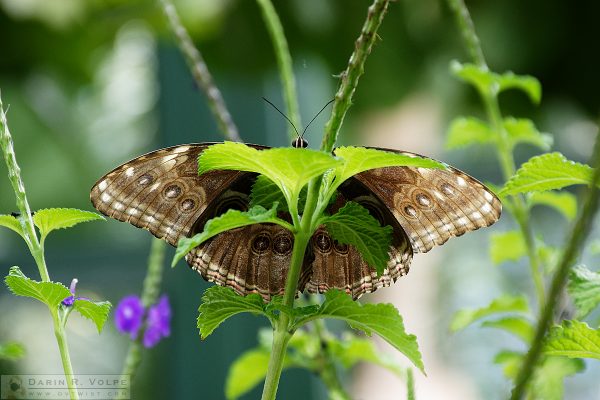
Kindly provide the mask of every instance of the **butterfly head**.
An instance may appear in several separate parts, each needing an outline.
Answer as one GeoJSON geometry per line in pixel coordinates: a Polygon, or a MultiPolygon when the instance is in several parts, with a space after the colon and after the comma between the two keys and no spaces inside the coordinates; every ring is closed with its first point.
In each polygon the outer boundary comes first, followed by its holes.
{"type": "Polygon", "coordinates": [[[303,137],[299,136],[291,143],[292,147],[297,148],[306,148],[308,145],[308,143],[303,137]]]}

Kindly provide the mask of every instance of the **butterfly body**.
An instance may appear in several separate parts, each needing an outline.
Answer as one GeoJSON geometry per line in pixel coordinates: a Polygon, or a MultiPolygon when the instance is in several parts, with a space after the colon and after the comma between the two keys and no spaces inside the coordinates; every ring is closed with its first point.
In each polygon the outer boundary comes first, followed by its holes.
{"type": "MultiPolygon", "coordinates": [[[[327,211],[332,214],[349,201],[354,201],[366,208],[379,223],[393,227],[392,245],[389,250],[390,259],[384,273],[378,276],[353,247],[335,242],[322,226],[313,235],[304,258],[298,290],[319,294],[333,288],[344,290],[355,298],[391,283],[408,272],[413,253],[429,251],[434,245],[441,245],[451,237],[492,224],[500,217],[501,203],[481,182],[456,169],[438,170],[410,167],[386,167],[366,171],[353,176],[340,186],[338,195],[327,211]]],[[[148,153],[118,167],[99,180],[92,189],[90,197],[94,206],[105,215],[150,231],[155,236],[175,246],[180,239],[201,232],[206,222],[232,208],[244,211],[248,208],[250,192],[257,174],[240,171],[210,171],[198,176],[198,157],[211,143],[176,146],[148,153]]],[[[292,233],[278,224],[255,224],[221,233],[192,250],[186,257],[188,264],[208,281],[233,288],[238,294],[258,293],[266,299],[283,293],[294,240],[292,233]]],[[[251,145],[260,151],[268,147],[251,145]]]]}

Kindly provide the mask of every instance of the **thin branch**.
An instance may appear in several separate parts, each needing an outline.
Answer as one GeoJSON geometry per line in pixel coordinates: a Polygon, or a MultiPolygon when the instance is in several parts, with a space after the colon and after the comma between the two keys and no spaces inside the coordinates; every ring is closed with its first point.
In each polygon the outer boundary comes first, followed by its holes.
{"type": "Polygon", "coordinates": [[[470,14],[463,0],[448,0],[449,5],[454,13],[457,23],[458,24],[466,46],[473,60],[477,65],[486,69],[488,68],[485,60],[479,39],[475,31],[474,25],[470,16],[470,14]]]}
{"type": "Polygon", "coordinates": [[[352,97],[357,86],[359,79],[364,72],[364,65],[367,57],[370,53],[373,45],[377,37],[377,31],[383,19],[390,0],[374,0],[373,4],[369,7],[367,17],[359,37],[355,43],[355,49],[351,56],[346,69],[341,75],[341,80],[340,85],[336,94],[332,110],[332,114],[325,126],[325,134],[321,146],[321,150],[328,152],[332,151],[345,116],[352,103],[352,97]]]}
{"type": "Polygon", "coordinates": [[[201,88],[206,95],[209,107],[214,116],[221,131],[228,140],[235,141],[241,141],[237,128],[226,106],[220,91],[217,87],[200,52],[194,45],[187,31],[181,22],[174,6],[170,0],[160,0],[161,5],[169,23],[170,28],[176,36],[177,43],[186,60],[197,85],[201,88]]]}
{"type": "Polygon", "coordinates": [[[566,283],[570,271],[575,262],[590,231],[598,206],[599,194],[598,185],[600,181],[600,134],[597,135],[592,160],[592,167],[595,169],[591,185],[588,191],[587,198],[578,219],[570,232],[568,244],[563,253],[552,281],[549,295],[539,317],[535,338],[516,379],[516,385],[511,397],[512,400],[518,400],[523,397],[529,380],[541,355],[544,338],[552,322],[555,308],[566,283]]]}
{"type": "MultiPolygon", "coordinates": [[[[287,112],[292,123],[296,127],[301,131],[301,124],[295,78],[293,73],[292,60],[281,22],[270,0],[257,0],[262,12],[264,21],[272,41],[274,48],[279,70],[287,112]]],[[[288,126],[288,134],[292,140],[296,138],[295,130],[288,126]]]]}

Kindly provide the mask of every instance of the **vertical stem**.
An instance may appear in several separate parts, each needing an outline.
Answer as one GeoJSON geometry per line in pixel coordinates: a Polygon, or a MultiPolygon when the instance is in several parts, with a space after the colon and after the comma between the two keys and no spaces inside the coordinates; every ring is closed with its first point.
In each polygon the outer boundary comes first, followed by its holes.
{"type": "Polygon", "coordinates": [[[73,400],[79,399],[77,389],[73,379],[74,375],[69,353],[67,339],[63,324],[61,322],[58,313],[51,309],[52,316],[54,323],[54,331],[61,357],[64,372],[70,397],[73,400]]]}
{"type": "Polygon", "coordinates": [[[415,400],[416,396],[415,397],[414,381],[414,377],[412,368],[408,367],[410,368],[407,368],[407,397],[408,400],[415,400]]]}
{"type": "Polygon", "coordinates": [[[325,134],[321,146],[321,150],[328,152],[332,151],[345,116],[352,103],[352,97],[357,86],[359,79],[364,72],[364,64],[368,56],[377,37],[377,31],[382,22],[390,0],[374,0],[368,11],[367,17],[363,26],[360,34],[355,43],[355,49],[351,56],[345,71],[341,73],[341,78],[340,85],[336,94],[331,116],[325,126],[325,134]]]}
{"type": "MultiPolygon", "coordinates": [[[[21,214],[19,219],[23,232],[25,240],[38,268],[42,281],[49,282],[50,278],[45,261],[43,247],[38,239],[26,194],[25,189],[20,173],[20,169],[17,163],[13,142],[8,126],[6,114],[0,97],[0,144],[8,170],[9,177],[15,193],[17,206],[21,214]]],[[[64,326],[58,314],[58,309],[50,310],[53,320],[55,335],[59,349],[64,372],[67,380],[69,392],[71,399],[76,400],[79,398],[76,388],[72,379],[73,373],[64,326]]]]}
{"type": "Polygon", "coordinates": [[[167,18],[170,28],[176,36],[177,43],[186,60],[198,87],[201,88],[207,97],[209,107],[218,124],[220,130],[228,140],[235,141],[241,141],[237,128],[225,104],[224,100],[220,91],[214,82],[214,80],[200,52],[194,45],[188,33],[181,22],[174,6],[170,0],[160,0],[163,11],[167,18]]]}
{"type": "MultiPolygon", "coordinates": [[[[274,46],[281,81],[283,88],[283,95],[288,115],[293,124],[297,129],[301,130],[301,124],[295,78],[293,72],[292,61],[288,45],[281,22],[270,0],[257,0],[263,14],[263,18],[274,46]]],[[[296,137],[295,131],[292,127],[288,127],[288,134],[292,140],[296,137]]]]}
{"type": "MultiPolygon", "coordinates": [[[[498,138],[498,144],[496,150],[505,182],[514,174],[516,169],[511,147],[508,140],[508,135],[504,127],[503,120],[498,101],[497,94],[481,92],[481,95],[489,122],[498,138]]],[[[529,222],[527,206],[521,196],[516,196],[511,199],[515,218],[526,242],[530,268],[539,306],[542,307],[545,301],[545,295],[540,263],[533,234],[529,222]]],[[[475,64],[484,69],[488,69],[479,40],[476,34],[473,23],[468,10],[463,0],[448,0],[449,5],[453,12],[460,29],[464,42],[475,64]]]]}
{"type": "Polygon", "coordinates": [[[335,365],[328,347],[328,340],[325,336],[325,332],[326,328],[323,320],[316,319],[312,322],[316,334],[320,341],[322,350],[318,356],[319,369],[318,372],[320,376],[327,388],[331,399],[340,400],[349,400],[350,396],[344,389],[339,379],[335,365]]]}
{"type": "MultiPolygon", "coordinates": [[[[141,298],[143,304],[146,308],[156,302],[159,295],[165,256],[166,244],[161,240],[156,238],[152,240],[148,261],[148,264],[146,276],[144,280],[141,298]]],[[[141,333],[136,340],[130,343],[121,374],[123,376],[129,376],[130,382],[132,381],[136,374],[142,358],[142,352],[141,333]]]]}
{"type": "Polygon", "coordinates": [[[540,357],[544,338],[552,322],[554,311],[564,287],[571,269],[590,231],[598,206],[599,193],[598,186],[600,182],[600,133],[597,136],[591,163],[595,170],[591,185],[588,191],[587,198],[577,220],[570,233],[567,247],[563,253],[552,281],[547,301],[540,312],[534,340],[516,379],[516,385],[511,397],[512,400],[518,400],[523,397],[529,380],[540,357]]]}

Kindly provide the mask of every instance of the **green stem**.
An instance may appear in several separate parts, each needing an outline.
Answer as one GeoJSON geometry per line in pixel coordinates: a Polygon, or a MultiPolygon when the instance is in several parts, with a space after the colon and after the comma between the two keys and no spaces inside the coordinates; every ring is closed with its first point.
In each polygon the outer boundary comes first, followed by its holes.
{"type": "Polygon", "coordinates": [[[340,85],[336,94],[331,116],[325,126],[325,134],[321,146],[321,150],[328,152],[332,151],[345,116],[352,103],[352,98],[360,77],[364,72],[364,65],[367,57],[370,53],[373,45],[377,37],[377,31],[383,19],[390,0],[374,0],[368,11],[367,17],[358,38],[355,43],[355,49],[350,58],[346,70],[340,74],[341,79],[340,85]]]}
{"type": "MultiPolygon", "coordinates": [[[[146,276],[144,280],[141,298],[144,307],[148,307],[155,303],[158,299],[162,277],[166,248],[165,242],[159,239],[153,239],[152,242],[148,260],[148,264],[146,276]]],[[[142,358],[142,353],[143,347],[141,341],[142,334],[139,334],[137,339],[130,343],[121,374],[124,377],[129,377],[131,383],[136,374],[142,358]]]]}
{"type": "MultiPolygon", "coordinates": [[[[514,175],[516,168],[512,153],[513,149],[509,142],[508,134],[505,129],[496,91],[480,92],[485,107],[488,120],[498,139],[496,150],[505,182],[514,175]]],[[[536,248],[535,239],[529,223],[528,210],[523,198],[519,195],[510,199],[515,218],[518,224],[526,243],[527,250],[532,278],[534,282],[538,303],[540,307],[545,303],[545,293],[542,275],[542,268],[536,248]]],[[[463,40],[471,56],[473,62],[483,69],[488,69],[486,61],[469,12],[463,0],[448,0],[449,5],[453,12],[460,29],[463,40]]]]}
{"type": "Polygon", "coordinates": [[[73,400],[79,399],[77,388],[73,380],[74,375],[69,353],[67,339],[63,324],[57,312],[52,310],[51,312],[54,324],[54,331],[61,357],[64,372],[70,397],[73,400]]]}
{"type": "Polygon", "coordinates": [[[595,169],[591,185],[588,191],[587,198],[577,220],[570,233],[567,247],[563,253],[552,281],[547,301],[540,312],[534,340],[516,379],[516,385],[511,397],[512,400],[518,400],[523,397],[529,380],[541,355],[544,338],[553,320],[554,311],[566,283],[570,271],[575,262],[588,235],[598,207],[600,175],[600,133],[596,138],[591,164],[595,169]]]}
{"type": "Polygon", "coordinates": [[[318,372],[320,377],[328,389],[329,397],[336,400],[349,400],[350,396],[344,389],[339,379],[334,361],[329,350],[325,324],[323,320],[315,320],[313,322],[314,330],[320,341],[322,350],[317,356],[318,372]]]}
{"type": "Polygon", "coordinates": [[[163,11],[167,18],[170,28],[176,37],[178,47],[183,54],[190,69],[193,77],[198,87],[202,89],[207,98],[208,104],[211,111],[216,120],[220,130],[228,140],[235,141],[241,141],[237,128],[225,104],[225,102],[220,91],[216,85],[212,76],[200,52],[194,45],[187,31],[181,22],[176,10],[171,0],[159,0],[163,11]]]}
{"type": "MultiPolygon", "coordinates": [[[[35,228],[23,181],[20,174],[20,169],[17,163],[12,137],[9,130],[5,111],[0,96],[0,144],[8,170],[8,174],[15,193],[17,206],[21,214],[19,219],[27,245],[37,265],[42,281],[49,283],[50,279],[44,256],[44,249],[38,238],[35,228]]],[[[71,399],[75,400],[79,398],[75,385],[71,378],[74,375],[69,353],[65,330],[57,310],[50,310],[53,319],[55,335],[61,356],[62,363],[71,399]]]]}
{"type": "Polygon", "coordinates": [[[410,368],[407,368],[407,383],[406,381],[407,387],[407,399],[410,400],[414,400],[416,399],[414,385],[414,377],[412,368],[408,367],[410,368]]]}
{"type": "MultiPolygon", "coordinates": [[[[264,21],[272,41],[274,48],[283,89],[284,99],[286,106],[288,116],[293,124],[297,129],[301,129],[301,124],[295,78],[293,72],[292,61],[288,45],[281,22],[270,0],[257,0],[262,12],[264,21]]],[[[293,127],[288,127],[288,134],[292,140],[296,138],[296,133],[293,127]]]]}

